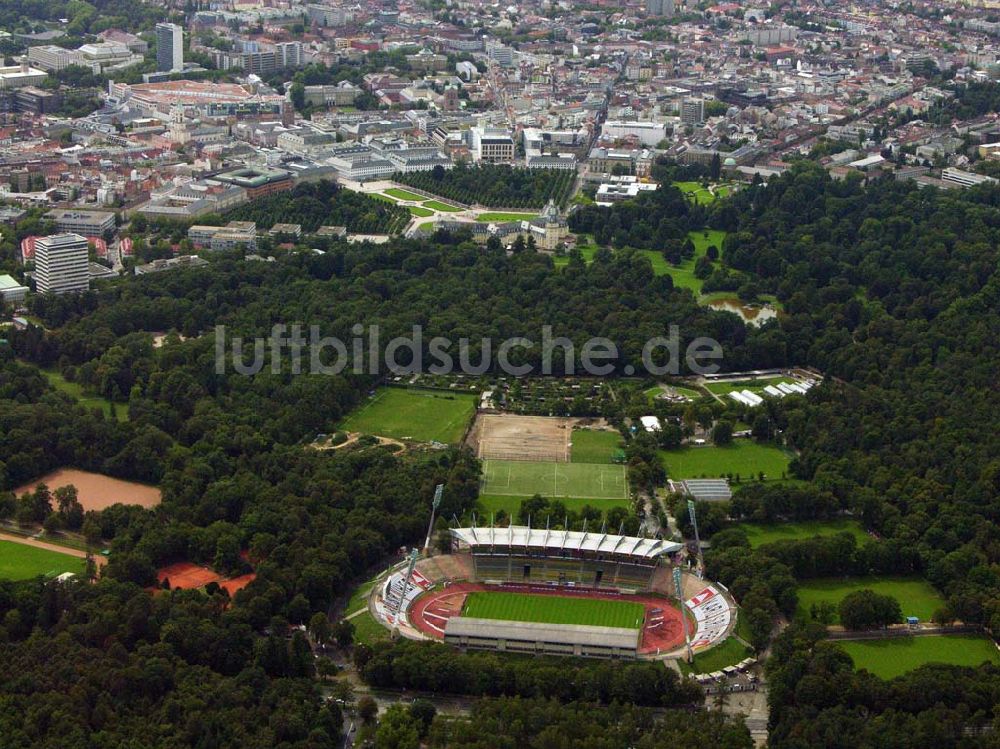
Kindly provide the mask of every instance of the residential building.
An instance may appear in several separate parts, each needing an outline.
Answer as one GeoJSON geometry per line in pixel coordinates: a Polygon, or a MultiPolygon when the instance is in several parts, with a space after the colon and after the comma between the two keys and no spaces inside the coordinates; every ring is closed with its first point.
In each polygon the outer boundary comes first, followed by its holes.
{"type": "Polygon", "coordinates": [[[675,4],[674,0],[645,0],[645,5],[646,11],[649,16],[672,16],[675,11],[675,4]]]}
{"type": "Polygon", "coordinates": [[[155,29],[157,48],[157,70],[163,72],[183,72],[183,30],[180,26],[170,23],[157,23],[155,29]]]}
{"type": "Polygon", "coordinates": [[[688,98],[681,102],[680,109],[680,118],[683,125],[696,125],[704,122],[704,100],[700,98],[688,98]]]}
{"type": "Polygon", "coordinates": [[[193,255],[182,255],[175,258],[155,260],[148,264],[136,266],[134,270],[135,274],[139,275],[189,267],[200,267],[208,264],[206,260],[193,255]]]}
{"type": "Polygon", "coordinates": [[[88,241],[85,237],[75,233],[64,233],[39,238],[35,244],[35,272],[34,276],[38,293],[45,294],[58,294],[82,292],[89,290],[88,241]]]}

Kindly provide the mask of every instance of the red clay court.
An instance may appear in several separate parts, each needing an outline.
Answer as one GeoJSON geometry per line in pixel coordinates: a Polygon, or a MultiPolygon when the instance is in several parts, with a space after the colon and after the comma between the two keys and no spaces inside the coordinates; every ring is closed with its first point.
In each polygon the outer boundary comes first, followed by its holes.
{"type": "MultiPolygon", "coordinates": [[[[613,598],[643,605],[645,614],[640,640],[639,654],[666,653],[679,647],[684,643],[683,627],[680,612],[669,599],[648,594],[621,594],[613,591],[552,588],[547,586],[508,584],[490,586],[478,583],[461,582],[448,585],[421,596],[410,605],[407,615],[412,625],[425,634],[437,639],[443,639],[445,626],[449,618],[460,615],[467,595],[476,591],[502,591],[597,599],[613,598]]],[[[694,623],[689,620],[690,631],[694,632],[694,623]]]]}
{"type": "Polygon", "coordinates": [[[230,579],[224,578],[210,568],[197,565],[190,562],[177,562],[161,568],[157,571],[157,583],[162,586],[164,580],[168,578],[171,589],[196,589],[201,588],[212,582],[216,582],[232,595],[250,583],[255,577],[254,573],[247,574],[230,579]]]}

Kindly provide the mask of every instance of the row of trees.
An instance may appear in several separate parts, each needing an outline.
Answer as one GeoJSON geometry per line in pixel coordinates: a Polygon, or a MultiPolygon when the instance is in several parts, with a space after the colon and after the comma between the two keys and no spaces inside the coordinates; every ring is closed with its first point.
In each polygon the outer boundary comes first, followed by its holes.
{"type": "Polygon", "coordinates": [[[429,171],[394,174],[394,179],[402,183],[449,199],[468,204],[477,203],[489,207],[537,209],[542,207],[551,199],[561,206],[565,204],[573,187],[577,173],[571,170],[536,169],[518,168],[505,165],[481,164],[471,166],[462,161],[449,170],[439,167],[429,171]]]}

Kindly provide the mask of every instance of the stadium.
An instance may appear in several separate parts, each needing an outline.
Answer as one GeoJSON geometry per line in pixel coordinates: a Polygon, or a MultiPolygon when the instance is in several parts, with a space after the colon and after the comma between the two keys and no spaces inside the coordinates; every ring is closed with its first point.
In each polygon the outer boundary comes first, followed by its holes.
{"type": "Polygon", "coordinates": [[[724,640],[735,623],[735,605],[720,586],[711,586],[689,572],[682,575],[683,619],[673,579],[675,562],[683,544],[657,539],[593,532],[512,526],[451,528],[451,552],[402,563],[388,570],[374,589],[368,605],[375,619],[394,632],[412,639],[441,640],[461,648],[522,653],[620,659],[681,657],[686,651],[686,637],[695,653],[724,640]]]}

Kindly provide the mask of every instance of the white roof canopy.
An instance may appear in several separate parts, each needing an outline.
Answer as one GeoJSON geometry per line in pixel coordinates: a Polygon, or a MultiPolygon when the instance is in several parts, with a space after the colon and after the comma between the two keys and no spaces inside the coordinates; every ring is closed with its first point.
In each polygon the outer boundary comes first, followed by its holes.
{"type": "Polygon", "coordinates": [[[450,529],[452,537],[473,549],[485,547],[510,547],[544,549],[562,552],[567,551],[579,551],[640,557],[651,561],[663,555],[673,553],[683,548],[682,544],[658,539],[624,536],[600,532],[551,530],[543,528],[531,528],[524,526],[511,526],[506,528],[488,527],[474,527],[450,529]]]}

